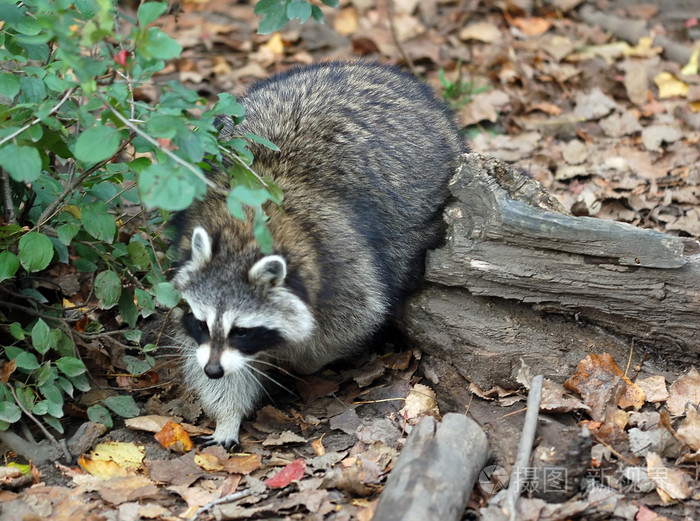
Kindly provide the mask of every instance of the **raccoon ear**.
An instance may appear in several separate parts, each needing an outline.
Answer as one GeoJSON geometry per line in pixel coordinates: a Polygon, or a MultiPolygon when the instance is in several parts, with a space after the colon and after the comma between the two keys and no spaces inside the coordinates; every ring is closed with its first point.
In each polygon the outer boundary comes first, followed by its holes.
{"type": "Polygon", "coordinates": [[[276,255],[268,255],[256,262],[249,270],[249,279],[252,284],[257,285],[263,285],[278,286],[283,283],[287,273],[286,262],[283,257],[276,255]]]}
{"type": "Polygon", "coordinates": [[[191,241],[192,260],[196,265],[201,266],[208,263],[212,257],[212,249],[211,240],[206,230],[200,226],[196,226],[193,231],[191,241]]]}

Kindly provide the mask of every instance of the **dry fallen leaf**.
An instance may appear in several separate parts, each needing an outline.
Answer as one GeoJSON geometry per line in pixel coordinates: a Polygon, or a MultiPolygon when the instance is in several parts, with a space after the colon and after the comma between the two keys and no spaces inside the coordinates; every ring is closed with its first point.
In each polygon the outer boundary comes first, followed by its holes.
{"type": "Polygon", "coordinates": [[[423,384],[417,384],[413,386],[405,400],[404,406],[398,413],[401,417],[407,420],[409,424],[414,425],[424,416],[429,415],[439,417],[439,412],[436,400],[436,394],[431,388],[423,384]]]}
{"type": "Polygon", "coordinates": [[[278,473],[264,482],[269,488],[283,488],[289,485],[293,481],[298,481],[303,478],[306,467],[306,461],[303,459],[297,459],[286,466],[278,473]]]}
{"type": "Polygon", "coordinates": [[[486,22],[479,22],[470,24],[459,32],[459,38],[462,40],[475,40],[487,43],[495,43],[501,40],[502,36],[501,31],[498,27],[493,24],[486,22]]]}
{"type": "Polygon", "coordinates": [[[552,25],[552,20],[550,19],[538,17],[524,17],[512,18],[508,17],[508,22],[521,30],[526,36],[538,36],[547,32],[552,25]]]}
{"type": "Polygon", "coordinates": [[[615,362],[610,354],[604,353],[600,355],[592,354],[579,362],[576,372],[563,384],[566,388],[577,392],[583,397],[584,401],[591,409],[591,415],[594,420],[602,420],[608,402],[612,397],[611,393],[617,386],[619,380],[623,380],[627,388],[617,404],[622,408],[633,408],[638,411],[644,403],[644,393],[639,386],[629,380],[615,362]]]}
{"type": "Polygon", "coordinates": [[[181,454],[188,452],[193,449],[193,443],[190,437],[181,425],[170,421],[168,421],[165,425],[154,437],[163,447],[172,449],[181,454]]]}
{"type": "Polygon", "coordinates": [[[358,17],[356,9],[353,7],[349,7],[339,11],[335,16],[333,20],[333,29],[339,34],[346,36],[354,34],[358,28],[358,17]]]}
{"type": "Polygon", "coordinates": [[[686,97],[689,90],[689,85],[686,83],[678,79],[672,74],[668,72],[661,72],[654,77],[654,81],[659,90],[658,99],[664,99],[678,96],[681,97],[686,97]]]}
{"type": "Polygon", "coordinates": [[[225,470],[231,474],[241,474],[246,475],[260,468],[261,464],[261,455],[257,454],[233,454],[225,463],[225,470]]]}
{"type": "Polygon", "coordinates": [[[700,451],[700,414],[694,405],[688,403],[686,409],[686,417],[677,429],[677,438],[690,447],[694,451],[700,451]]]}
{"type": "Polygon", "coordinates": [[[656,375],[642,379],[636,381],[637,385],[644,391],[647,402],[654,403],[663,402],[667,400],[669,396],[668,389],[667,391],[665,378],[661,375],[656,375]]]}
{"type": "Polygon", "coordinates": [[[665,505],[674,500],[680,500],[688,498],[691,492],[685,473],[677,469],[665,467],[660,456],[653,452],[649,452],[646,457],[647,467],[647,473],[649,477],[654,483],[658,494],[665,505]]]}
{"type": "Polygon", "coordinates": [[[315,440],[311,443],[311,445],[314,451],[317,456],[322,456],[327,453],[326,452],[325,448],[323,445],[323,437],[325,436],[325,432],[319,439],[315,440]]]}
{"type": "Polygon", "coordinates": [[[107,442],[99,444],[87,455],[82,455],[79,460],[80,466],[90,474],[101,479],[110,479],[114,477],[124,477],[141,469],[145,455],[144,448],[131,443],[117,442],[107,442]]]}
{"type": "Polygon", "coordinates": [[[669,395],[666,405],[669,411],[672,416],[680,416],[684,414],[687,402],[696,405],[700,404],[700,374],[693,366],[687,374],[681,377],[672,384],[670,388],[669,395]]]}

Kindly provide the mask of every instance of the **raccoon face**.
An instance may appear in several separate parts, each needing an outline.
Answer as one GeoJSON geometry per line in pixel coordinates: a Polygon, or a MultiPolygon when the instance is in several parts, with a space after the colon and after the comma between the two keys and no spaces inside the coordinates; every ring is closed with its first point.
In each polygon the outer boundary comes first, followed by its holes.
{"type": "Polygon", "coordinates": [[[268,255],[258,260],[246,271],[235,265],[235,260],[224,253],[225,248],[213,248],[211,237],[203,227],[195,227],[191,241],[191,258],[179,271],[173,281],[192,310],[184,318],[184,329],[197,342],[196,359],[208,377],[216,379],[240,370],[259,353],[274,350],[293,349],[293,344],[309,340],[315,328],[315,322],[309,307],[285,286],[287,267],[285,259],[279,255],[268,255]]]}

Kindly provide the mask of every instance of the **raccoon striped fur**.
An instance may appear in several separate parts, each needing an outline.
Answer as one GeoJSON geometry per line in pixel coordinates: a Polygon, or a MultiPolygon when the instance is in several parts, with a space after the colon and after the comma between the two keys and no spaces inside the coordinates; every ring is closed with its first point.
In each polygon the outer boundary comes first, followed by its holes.
{"type": "Polygon", "coordinates": [[[200,396],[204,410],[216,420],[216,430],[210,441],[230,448],[237,441],[241,419],[254,409],[263,392],[269,366],[280,365],[307,374],[332,361],[347,357],[367,343],[421,279],[425,250],[439,244],[443,229],[441,215],[456,157],[467,150],[448,108],[435,97],[430,87],[396,68],[365,62],[332,62],[294,69],[255,84],[240,102],[246,109],[245,120],[236,126],[226,117],[220,137],[224,141],[249,132],[276,143],[278,152],[253,144],[254,171],[271,176],[284,193],[282,211],[270,205],[268,226],[274,242],[274,254],[263,255],[254,237],[251,220],[244,222],[231,217],[224,196],[211,192],[201,201],[195,202],[181,217],[178,245],[182,261],[173,281],[191,308],[183,322],[191,341],[186,347],[185,380],[200,396]]]}

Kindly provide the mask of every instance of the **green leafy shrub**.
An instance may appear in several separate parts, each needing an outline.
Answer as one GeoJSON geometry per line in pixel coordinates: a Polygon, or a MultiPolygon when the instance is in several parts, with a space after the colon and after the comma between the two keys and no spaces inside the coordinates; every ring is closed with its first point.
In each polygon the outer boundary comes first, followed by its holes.
{"type": "MultiPolygon", "coordinates": [[[[280,30],[290,21],[298,18],[303,25],[310,17],[320,23],[324,23],[324,16],[322,10],[317,6],[308,1],[302,0],[261,0],[256,4],[255,13],[262,16],[259,25],[258,32],[261,34],[269,34],[280,30]]],[[[330,7],[338,7],[338,0],[322,0],[322,3],[330,7]]]]}
{"type": "MultiPolygon", "coordinates": [[[[140,346],[141,331],[133,330],[139,320],[157,312],[157,304],[171,309],[181,298],[165,276],[172,261],[162,230],[171,212],[181,210],[211,189],[227,193],[231,214],[244,219],[243,206],[253,207],[258,220],[255,233],[263,248],[272,248],[262,206],[269,200],[279,203],[281,196],[270,180],[261,179],[249,168],[253,158],[246,146],[251,139],[274,148],[272,144],[254,136],[239,136],[227,144],[216,142],[215,114],[228,115],[240,122],[245,112],[232,95],[221,94],[211,108],[197,93],[174,81],[161,86],[159,99],[153,106],[139,100],[135,93],[182,50],[177,42],[151,24],[167,10],[166,2],[143,2],[134,20],[115,9],[111,0],[34,0],[0,4],[0,93],[0,178],[2,217],[0,221],[0,327],[3,333],[1,357],[6,359],[0,374],[0,431],[29,417],[62,432],[63,401],[90,387],[85,365],[81,360],[79,347],[107,334],[95,319],[79,329],[76,325],[92,311],[115,309],[128,329],[122,334],[139,354],[124,360],[130,373],[140,375],[153,366],[153,345],[140,346]],[[40,291],[47,283],[42,272],[57,262],[68,265],[75,273],[92,277],[92,290],[99,309],[84,309],[93,299],[74,305],[40,291]],[[217,186],[203,172],[221,166],[227,158],[231,186],[217,186]]],[[[90,418],[111,425],[110,411],[123,417],[138,413],[131,397],[111,397],[87,410],[90,418]]],[[[284,3],[288,17],[304,17],[306,2],[293,1],[284,3]]],[[[258,10],[267,18],[275,10],[269,1],[258,10]]]]}

